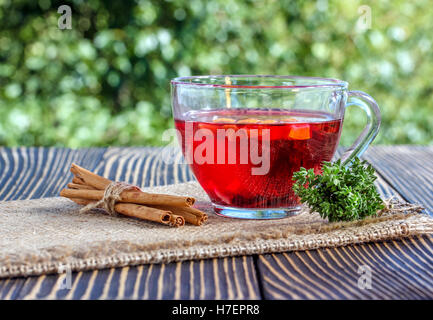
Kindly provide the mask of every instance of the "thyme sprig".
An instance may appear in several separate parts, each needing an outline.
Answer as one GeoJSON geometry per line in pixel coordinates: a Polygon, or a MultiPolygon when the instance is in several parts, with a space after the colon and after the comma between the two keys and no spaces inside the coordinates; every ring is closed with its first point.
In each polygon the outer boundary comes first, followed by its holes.
{"type": "Polygon", "coordinates": [[[313,169],[308,170],[302,167],[299,171],[295,172],[293,176],[294,183],[293,188],[294,192],[300,197],[302,203],[306,204],[314,211],[318,212],[322,218],[327,218],[329,222],[340,221],[348,221],[362,219],[368,216],[373,216],[386,207],[375,187],[374,182],[376,179],[375,172],[372,166],[356,157],[349,167],[341,165],[341,161],[332,162],[324,162],[322,168],[322,174],[315,174],[313,169]]]}

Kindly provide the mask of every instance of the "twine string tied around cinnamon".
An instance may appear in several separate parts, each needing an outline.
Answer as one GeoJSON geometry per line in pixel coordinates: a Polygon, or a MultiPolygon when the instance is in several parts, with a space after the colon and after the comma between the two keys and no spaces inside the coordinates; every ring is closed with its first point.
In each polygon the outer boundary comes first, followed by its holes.
{"type": "Polygon", "coordinates": [[[139,187],[123,182],[114,181],[107,185],[104,191],[104,195],[102,199],[96,202],[90,203],[82,208],[80,209],[80,213],[84,213],[96,208],[102,208],[110,215],[118,215],[114,208],[116,203],[121,199],[121,193],[124,191],[129,190],[142,191],[139,187]]]}

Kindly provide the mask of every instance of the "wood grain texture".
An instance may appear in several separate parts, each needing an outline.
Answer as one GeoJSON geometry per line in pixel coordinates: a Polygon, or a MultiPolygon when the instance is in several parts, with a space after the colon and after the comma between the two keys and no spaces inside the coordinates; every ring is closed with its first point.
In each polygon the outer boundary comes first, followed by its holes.
{"type": "Polygon", "coordinates": [[[93,168],[101,161],[106,149],[102,148],[73,150],[61,148],[8,148],[0,147],[0,200],[8,200],[29,199],[56,196],[72,177],[69,168],[72,162],[80,163],[87,168],[93,168]]]}
{"type": "Polygon", "coordinates": [[[16,280],[12,279],[3,281],[5,289],[0,289],[4,299],[77,299],[85,300],[90,299],[190,299],[194,300],[203,299],[261,299],[257,283],[252,257],[245,257],[202,260],[198,261],[191,261],[157,265],[147,265],[72,273],[70,289],[62,289],[61,285],[66,283],[66,274],[58,275],[49,275],[16,280]]]}
{"type": "Polygon", "coordinates": [[[384,146],[375,148],[370,152],[366,152],[365,159],[371,163],[382,177],[404,198],[408,201],[424,205],[429,213],[433,214],[433,146],[428,147],[414,146],[384,146]]]}
{"type": "Polygon", "coordinates": [[[431,236],[424,236],[415,238],[379,243],[372,243],[336,248],[331,248],[299,252],[293,252],[259,256],[258,265],[264,290],[264,299],[429,299],[433,298],[433,273],[432,266],[433,260],[432,249],[433,245],[431,236]],[[358,282],[366,265],[371,271],[371,289],[359,287],[358,282]]]}
{"type": "MultiPolygon", "coordinates": [[[[416,238],[336,248],[247,257],[239,257],[182,262],[162,265],[150,265],[72,273],[71,289],[59,289],[67,274],[0,280],[0,299],[261,299],[388,299],[399,298],[422,299],[433,298],[433,243],[431,235],[416,238]],[[359,279],[358,268],[363,265],[369,266],[372,271],[372,289],[359,289],[357,284],[359,279]]],[[[56,196],[71,177],[68,168],[70,163],[75,162],[110,178],[144,186],[162,185],[192,180],[193,176],[185,164],[175,164],[167,159],[179,159],[180,154],[156,148],[129,148],[85,149],[76,150],[53,148],[0,148],[0,200],[23,199],[56,196]]],[[[377,188],[384,197],[395,196],[424,204],[429,210],[433,209],[431,182],[433,178],[433,171],[424,163],[432,161],[432,147],[373,147],[365,156],[378,171],[377,188]]]]}

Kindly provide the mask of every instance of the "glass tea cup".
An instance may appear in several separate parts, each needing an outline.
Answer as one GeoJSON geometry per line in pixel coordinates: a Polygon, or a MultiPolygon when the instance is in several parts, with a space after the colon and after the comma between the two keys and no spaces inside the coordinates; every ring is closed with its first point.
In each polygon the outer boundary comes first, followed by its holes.
{"type": "Polygon", "coordinates": [[[299,199],[292,190],[292,175],[302,167],[320,173],[322,163],[332,159],[339,143],[345,111],[348,106],[355,105],[364,110],[367,116],[367,124],[352,146],[341,157],[343,163],[349,163],[353,158],[362,154],[377,135],[380,124],[380,112],[377,104],[368,94],[358,91],[348,91],[348,82],[333,79],[292,76],[255,76],[231,75],[227,76],[196,76],[176,78],[171,81],[173,115],[183,154],[198,181],[211,200],[217,214],[234,218],[264,219],[281,218],[296,213],[300,208],[299,199]]]}

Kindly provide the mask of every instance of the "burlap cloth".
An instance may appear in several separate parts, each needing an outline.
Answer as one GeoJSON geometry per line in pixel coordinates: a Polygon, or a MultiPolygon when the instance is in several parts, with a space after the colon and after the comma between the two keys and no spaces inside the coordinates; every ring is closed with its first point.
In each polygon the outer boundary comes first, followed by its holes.
{"type": "MultiPolygon", "coordinates": [[[[371,241],[378,241],[433,232],[433,219],[426,215],[413,212],[394,212],[387,216],[350,223],[340,223],[330,224],[320,218],[318,214],[303,210],[299,215],[283,219],[254,221],[223,218],[210,212],[208,223],[200,227],[186,225],[181,228],[174,228],[149,222],[123,217],[112,217],[99,212],[79,213],[79,206],[65,198],[42,198],[44,199],[0,202],[0,278],[6,277],[36,275],[64,271],[67,266],[73,271],[152,263],[161,263],[194,259],[257,254],[340,246],[371,241]]],[[[207,197],[196,182],[160,187],[149,188],[145,191],[195,196],[198,201],[208,201],[207,197]]]]}

